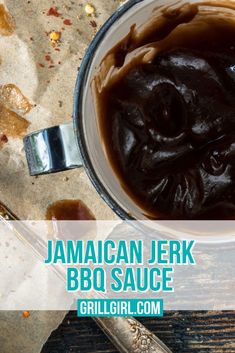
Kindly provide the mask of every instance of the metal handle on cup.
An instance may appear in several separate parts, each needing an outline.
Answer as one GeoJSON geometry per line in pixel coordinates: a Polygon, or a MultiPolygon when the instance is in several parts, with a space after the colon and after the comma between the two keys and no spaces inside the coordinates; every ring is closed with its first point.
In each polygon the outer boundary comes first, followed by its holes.
{"type": "Polygon", "coordinates": [[[69,169],[77,168],[82,166],[80,154],[76,139],[72,122],[41,130],[28,135],[24,139],[24,146],[30,174],[32,176],[58,172],[69,169]]]}

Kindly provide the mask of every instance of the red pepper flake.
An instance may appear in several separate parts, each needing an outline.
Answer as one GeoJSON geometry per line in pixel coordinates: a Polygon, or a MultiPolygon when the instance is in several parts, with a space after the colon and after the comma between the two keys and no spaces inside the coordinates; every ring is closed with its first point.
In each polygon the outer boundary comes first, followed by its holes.
{"type": "Polygon", "coordinates": [[[47,15],[48,16],[52,16],[57,17],[61,16],[61,15],[58,11],[57,7],[52,7],[48,10],[47,15]]]}
{"type": "Polygon", "coordinates": [[[39,67],[44,68],[46,66],[41,63],[38,63],[38,65],[39,67]]]}
{"type": "Polygon", "coordinates": [[[61,61],[58,61],[59,66],[61,63],[61,61]]]}
{"type": "Polygon", "coordinates": [[[49,68],[50,69],[56,67],[54,65],[50,65],[49,68]]]}
{"type": "Polygon", "coordinates": [[[2,143],[3,144],[8,142],[8,139],[6,135],[4,134],[0,136],[0,143],[2,143]]]}
{"type": "Polygon", "coordinates": [[[30,314],[30,312],[28,311],[24,311],[23,314],[24,319],[25,318],[29,318],[30,314]]]}
{"type": "Polygon", "coordinates": [[[59,48],[55,48],[54,50],[59,52],[61,50],[59,48]]]}
{"type": "Polygon", "coordinates": [[[67,19],[66,19],[63,21],[64,25],[68,25],[68,26],[72,25],[72,24],[71,20],[67,19]]]}
{"type": "Polygon", "coordinates": [[[92,20],[91,19],[90,23],[93,28],[97,28],[97,24],[96,21],[92,20]]]}
{"type": "Polygon", "coordinates": [[[51,61],[51,56],[49,55],[45,55],[45,60],[47,61],[51,61]]]}

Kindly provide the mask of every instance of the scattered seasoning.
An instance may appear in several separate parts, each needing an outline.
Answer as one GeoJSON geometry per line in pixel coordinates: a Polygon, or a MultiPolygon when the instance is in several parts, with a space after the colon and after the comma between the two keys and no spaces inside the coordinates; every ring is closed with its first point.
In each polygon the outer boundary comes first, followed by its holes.
{"type": "Polygon", "coordinates": [[[63,103],[60,99],[58,102],[59,104],[60,109],[63,105],[63,103]]]}
{"type": "Polygon", "coordinates": [[[1,135],[0,137],[0,141],[4,143],[7,143],[8,141],[8,139],[6,135],[1,135]]]}
{"type": "Polygon", "coordinates": [[[60,51],[60,49],[58,48],[53,49],[56,51],[60,51]]]}
{"type": "Polygon", "coordinates": [[[60,17],[61,15],[58,11],[57,7],[52,7],[48,10],[47,15],[47,16],[51,16],[60,17]]]}
{"type": "Polygon", "coordinates": [[[30,314],[30,312],[28,311],[24,311],[23,314],[24,319],[25,318],[29,318],[30,314]]]}
{"type": "Polygon", "coordinates": [[[58,41],[61,37],[61,32],[53,31],[50,33],[50,37],[51,41],[55,41],[54,42],[58,41]]]}
{"type": "Polygon", "coordinates": [[[0,145],[3,144],[4,144],[8,142],[8,139],[6,135],[5,134],[1,134],[3,135],[0,135],[0,145]]]}
{"type": "Polygon", "coordinates": [[[49,68],[50,69],[56,67],[54,65],[50,65],[49,68]]]}
{"type": "Polygon", "coordinates": [[[66,25],[68,26],[72,25],[72,24],[71,20],[67,19],[66,18],[63,22],[65,26],[66,25]]]}
{"type": "Polygon", "coordinates": [[[92,20],[91,22],[90,20],[90,23],[93,28],[97,28],[97,24],[96,21],[92,20]]]}
{"type": "Polygon", "coordinates": [[[85,9],[86,14],[89,16],[93,15],[95,11],[95,10],[94,6],[90,4],[86,4],[85,9]]]}
{"type": "Polygon", "coordinates": [[[38,63],[38,65],[39,67],[44,68],[46,66],[41,63],[38,63]]]}
{"type": "Polygon", "coordinates": [[[45,60],[47,61],[51,61],[51,56],[49,55],[45,55],[45,60]]]}

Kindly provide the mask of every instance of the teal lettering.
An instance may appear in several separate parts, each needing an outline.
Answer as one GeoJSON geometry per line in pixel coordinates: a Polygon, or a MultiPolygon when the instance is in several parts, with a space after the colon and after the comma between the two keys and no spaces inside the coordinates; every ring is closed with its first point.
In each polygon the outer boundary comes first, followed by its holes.
{"type": "Polygon", "coordinates": [[[171,240],[170,243],[170,251],[169,258],[170,256],[169,263],[170,264],[181,264],[181,245],[180,241],[175,240],[171,240]]]}
{"type": "Polygon", "coordinates": [[[53,264],[55,264],[59,262],[63,263],[61,264],[66,264],[66,259],[64,246],[64,242],[61,240],[57,240],[55,244],[54,257],[53,264]]]}
{"type": "Polygon", "coordinates": [[[76,241],[74,246],[74,242],[72,240],[68,240],[67,243],[67,263],[70,264],[77,264],[81,262],[83,251],[83,242],[81,241],[76,241]]]}
{"type": "Polygon", "coordinates": [[[150,279],[149,281],[150,289],[155,292],[159,292],[161,289],[161,280],[162,282],[161,274],[161,270],[158,268],[154,268],[150,270],[150,279]]]}
{"type": "Polygon", "coordinates": [[[174,272],[172,268],[163,268],[162,271],[162,291],[165,292],[170,292],[174,291],[173,287],[169,285],[171,284],[169,283],[173,283],[173,279],[172,276],[173,272],[174,272]]]}
{"type": "Polygon", "coordinates": [[[123,276],[123,273],[121,268],[113,268],[111,271],[111,276],[114,282],[112,283],[111,284],[111,289],[114,291],[121,291],[122,289],[122,281],[119,277],[119,276],[123,276]]]}
{"type": "Polygon", "coordinates": [[[78,269],[74,268],[67,268],[67,291],[77,291],[78,289],[79,284],[78,281],[78,269]]]}
{"type": "Polygon", "coordinates": [[[115,249],[116,247],[115,242],[111,240],[107,240],[106,242],[105,240],[104,247],[104,262],[107,264],[113,264],[115,261],[115,256],[113,253],[111,256],[109,248],[110,249],[115,249]]]}
{"type": "Polygon", "coordinates": [[[186,264],[196,264],[196,262],[192,253],[193,248],[195,244],[195,241],[192,240],[188,242],[187,241],[183,241],[183,263],[186,264]]]}
{"type": "Polygon", "coordinates": [[[163,257],[166,256],[168,252],[167,249],[164,248],[164,246],[168,245],[168,241],[166,240],[159,240],[158,243],[158,264],[167,264],[168,262],[168,260],[163,257]]]}
{"type": "Polygon", "coordinates": [[[119,243],[117,255],[117,263],[125,262],[123,263],[127,264],[128,262],[128,253],[126,243],[127,242],[123,240],[122,239],[119,243]]]}

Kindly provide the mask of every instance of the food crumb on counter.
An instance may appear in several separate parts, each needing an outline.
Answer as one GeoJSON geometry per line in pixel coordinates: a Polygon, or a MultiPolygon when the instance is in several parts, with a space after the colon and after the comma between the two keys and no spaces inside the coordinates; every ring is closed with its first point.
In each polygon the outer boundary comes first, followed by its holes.
{"type": "Polygon", "coordinates": [[[28,311],[23,311],[23,313],[22,314],[24,318],[29,318],[30,314],[30,312],[28,311]]]}
{"type": "Polygon", "coordinates": [[[51,57],[48,53],[46,56],[45,54],[45,60],[47,61],[51,61],[51,57]]]}
{"type": "Polygon", "coordinates": [[[94,6],[88,3],[87,5],[86,3],[85,10],[86,14],[89,16],[93,15],[95,13],[95,9],[94,6]]]}
{"type": "Polygon", "coordinates": [[[61,36],[61,32],[56,31],[52,31],[50,34],[50,37],[51,41],[56,42],[60,40],[61,36]]]}
{"type": "Polygon", "coordinates": [[[66,19],[63,21],[64,25],[65,25],[69,26],[73,24],[72,23],[70,19],[66,19]]]}
{"type": "Polygon", "coordinates": [[[90,23],[93,28],[97,28],[97,24],[95,20],[91,20],[90,23]]]}
{"type": "Polygon", "coordinates": [[[2,145],[7,143],[8,141],[8,139],[6,135],[5,134],[1,134],[3,135],[0,135],[0,146],[2,146],[2,145]]]}
{"type": "Polygon", "coordinates": [[[47,15],[48,16],[60,17],[62,15],[58,12],[58,8],[56,7],[52,7],[48,10],[47,15]]]}

